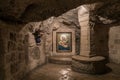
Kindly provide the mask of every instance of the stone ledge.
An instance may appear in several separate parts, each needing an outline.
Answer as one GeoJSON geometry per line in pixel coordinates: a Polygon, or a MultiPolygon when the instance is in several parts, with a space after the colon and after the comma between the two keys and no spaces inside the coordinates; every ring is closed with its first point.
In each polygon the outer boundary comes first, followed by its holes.
{"type": "Polygon", "coordinates": [[[106,60],[105,59],[105,58],[101,56],[90,57],[78,56],[80,55],[76,56],[73,56],[72,59],[78,61],[93,62],[102,61],[106,60]]]}
{"type": "Polygon", "coordinates": [[[76,71],[77,72],[85,73],[92,74],[102,74],[106,72],[105,58],[101,56],[92,57],[92,58],[80,56],[73,56],[72,59],[72,70],[76,71]]]}
{"type": "Polygon", "coordinates": [[[65,64],[66,65],[71,64],[72,60],[72,58],[68,56],[51,56],[50,58],[49,56],[49,61],[50,63],[61,64],[65,64]]]}

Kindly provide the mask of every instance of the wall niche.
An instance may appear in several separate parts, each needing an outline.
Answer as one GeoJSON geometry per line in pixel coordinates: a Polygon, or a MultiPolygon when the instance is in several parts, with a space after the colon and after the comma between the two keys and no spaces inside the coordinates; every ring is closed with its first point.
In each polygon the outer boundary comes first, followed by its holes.
{"type": "Polygon", "coordinates": [[[64,25],[62,27],[58,28],[58,29],[53,31],[53,51],[52,55],[59,55],[64,56],[62,55],[66,56],[75,55],[75,30],[68,27],[64,25]]]}

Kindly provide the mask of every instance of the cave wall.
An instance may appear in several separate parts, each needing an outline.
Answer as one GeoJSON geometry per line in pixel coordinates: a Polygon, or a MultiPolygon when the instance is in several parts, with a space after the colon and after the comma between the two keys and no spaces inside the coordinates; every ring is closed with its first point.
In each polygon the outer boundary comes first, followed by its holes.
{"type": "Polygon", "coordinates": [[[111,25],[109,32],[109,58],[111,62],[118,63],[120,64],[120,24],[118,23],[114,25],[111,25]]]}
{"type": "MultiPolygon", "coordinates": [[[[52,56],[69,56],[76,55],[76,51],[75,44],[76,40],[75,42],[75,29],[74,28],[70,29],[72,28],[68,28],[71,26],[61,25],[60,24],[60,28],[56,30],[53,31],[53,42],[52,40],[53,49],[52,56]],[[60,32],[67,33],[71,34],[71,35],[68,39],[67,37],[68,41],[68,44],[69,42],[72,44],[69,44],[71,47],[67,46],[70,48],[71,48],[71,50],[65,51],[59,50],[59,48],[58,48],[60,44],[59,42],[65,42],[61,40],[59,41],[60,36],[59,38],[60,34],[59,33],[62,33],[60,32]],[[58,33],[58,34],[57,34],[57,33],[58,33]]],[[[63,33],[61,36],[64,35],[63,33]]],[[[65,39],[66,39],[66,38],[65,37],[65,39]]]]}
{"type": "Polygon", "coordinates": [[[2,32],[1,33],[2,30],[0,28],[0,80],[4,80],[5,73],[4,72],[4,50],[3,45],[2,32]]]}
{"type": "Polygon", "coordinates": [[[0,62],[1,63],[0,68],[1,66],[0,71],[0,80],[19,80],[26,74],[27,62],[27,57],[26,59],[27,54],[26,51],[27,53],[26,48],[26,41],[24,37],[25,37],[24,34],[22,34],[19,30],[21,25],[22,26],[24,25],[11,24],[5,23],[1,21],[0,22],[0,43],[1,41],[0,48],[0,56],[1,54],[0,59],[1,59],[0,62]]]}
{"type": "MultiPolygon", "coordinates": [[[[91,35],[91,53],[93,50],[93,54],[94,53],[98,56],[102,56],[106,57],[107,60],[105,61],[109,62],[120,63],[120,58],[119,60],[120,55],[119,46],[120,39],[119,36],[120,26],[119,22],[114,22],[114,20],[111,20],[107,18],[106,19],[101,17],[102,18],[98,18],[100,19],[94,17],[95,15],[94,16],[91,12],[90,15],[90,23],[91,29],[93,29],[92,33],[90,34],[94,33],[94,35],[91,35]]],[[[78,11],[79,16],[82,15],[82,19],[80,16],[79,19],[81,19],[82,25],[86,25],[87,27],[86,23],[87,25],[87,20],[85,21],[87,15],[84,14],[89,12],[89,9],[88,11],[85,7],[85,9],[81,7],[80,8],[80,12],[78,11]]],[[[83,33],[85,36],[84,31],[86,30],[83,30],[83,33]]],[[[86,5],[85,5],[86,7],[88,6],[86,5]]],[[[83,42],[84,44],[84,41],[83,42]]]]}
{"type": "Polygon", "coordinates": [[[34,37],[34,36],[30,30],[31,24],[33,28],[33,32],[35,30],[38,24],[36,23],[30,23],[26,25],[25,24],[21,24],[13,23],[15,24],[7,23],[0,21],[0,64],[1,62],[0,69],[0,80],[20,80],[29,72],[37,67],[42,65],[45,64],[45,56],[44,51],[45,49],[44,44],[45,46],[44,40],[44,36],[42,37],[41,42],[40,44],[36,44],[34,37]]]}
{"type": "MultiPolygon", "coordinates": [[[[19,20],[27,22],[33,21],[37,21],[44,20],[50,17],[51,16],[58,16],[66,12],[71,9],[75,8],[82,4],[84,4],[96,2],[103,2],[103,0],[97,1],[99,0],[95,1],[97,0],[86,0],[88,1],[84,0],[57,0],[58,1],[54,0],[50,0],[52,1],[46,0],[27,0],[23,1],[19,0],[1,0],[0,3],[0,18],[4,20],[8,20],[6,19],[12,20],[16,20],[20,21],[19,20]],[[69,3],[67,2],[69,1],[69,3]]],[[[114,1],[108,0],[105,2],[112,2],[114,1]]]]}
{"type": "Polygon", "coordinates": [[[40,37],[41,41],[38,45],[35,40],[35,36],[33,34],[37,28],[38,30],[39,28],[39,27],[41,23],[42,22],[31,22],[27,24],[26,24],[23,29],[23,31],[26,33],[23,33],[27,36],[28,46],[27,44],[28,48],[28,65],[26,66],[28,66],[27,70],[28,72],[36,68],[37,67],[42,65],[45,64],[46,60],[46,59],[45,55],[46,57],[45,52],[45,38],[44,34],[41,38],[40,37]]]}
{"type": "Polygon", "coordinates": [[[109,62],[111,62],[119,64],[120,62],[120,32],[119,34],[120,30],[120,26],[119,23],[117,23],[113,24],[106,25],[100,24],[96,24],[96,25],[94,29],[95,31],[95,36],[96,34],[95,39],[96,46],[95,49],[97,53],[97,55],[103,56],[106,57],[109,62]]]}
{"type": "Polygon", "coordinates": [[[80,41],[80,27],[78,21],[78,14],[77,13],[78,9],[76,8],[77,9],[73,9],[58,17],[52,17],[42,22],[41,27],[41,29],[43,29],[45,33],[46,38],[45,42],[46,40],[45,47],[45,51],[46,55],[50,56],[55,55],[57,55],[55,54],[57,53],[53,54],[53,40],[54,42],[53,37],[53,31],[55,31],[59,29],[62,29],[64,27],[66,29],[68,29],[75,30],[75,34],[76,40],[75,38],[76,42],[75,40],[76,45],[75,48],[76,46],[75,54],[79,54],[79,49],[80,49],[79,45],[80,41]]]}
{"type": "Polygon", "coordinates": [[[108,61],[109,59],[109,48],[108,44],[109,46],[108,40],[109,42],[109,31],[110,27],[106,25],[104,25],[96,24],[94,29],[95,33],[95,44],[96,44],[94,48],[95,48],[96,52],[97,55],[106,57],[107,59],[108,61]]]}

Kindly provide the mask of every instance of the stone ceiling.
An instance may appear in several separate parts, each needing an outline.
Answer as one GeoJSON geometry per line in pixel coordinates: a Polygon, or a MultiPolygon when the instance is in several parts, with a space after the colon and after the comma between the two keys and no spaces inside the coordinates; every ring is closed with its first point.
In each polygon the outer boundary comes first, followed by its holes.
{"type": "Polygon", "coordinates": [[[71,9],[75,8],[83,4],[86,4],[97,3],[99,4],[94,7],[96,7],[94,12],[95,12],[96,15],[99,15],[106,18],[119,20],[120,18],[120,0],[0,0],[0,18],[1,20],[10,21],[17,21],[24,22],[37,21],[44,20],[52,16],[58,16],[66,12],[71,9]]]}

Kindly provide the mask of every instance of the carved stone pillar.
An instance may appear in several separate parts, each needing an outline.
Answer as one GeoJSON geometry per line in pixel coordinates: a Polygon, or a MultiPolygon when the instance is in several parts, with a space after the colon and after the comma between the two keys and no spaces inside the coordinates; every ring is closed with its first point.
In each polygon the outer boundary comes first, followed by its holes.
{"type": "Polygon", "coordinates": [[[95,50],[95,45],[94,40],[95,42],[94,38],[95,40],[94,35],[94,24],[90,25],[90,13],[88,9],[83,6],[81,6],[78,12],[79,23],[80,23],[81,28],[80,30],[81,34],[80,39],[81,37],[80,44],[80,55],[74,56],[72,58],[72,68],[74,71],[86,73],[96,74],[103,73],[106,71],[105,62],[105,58],[101,56],[97,56],[95,50]]]}

